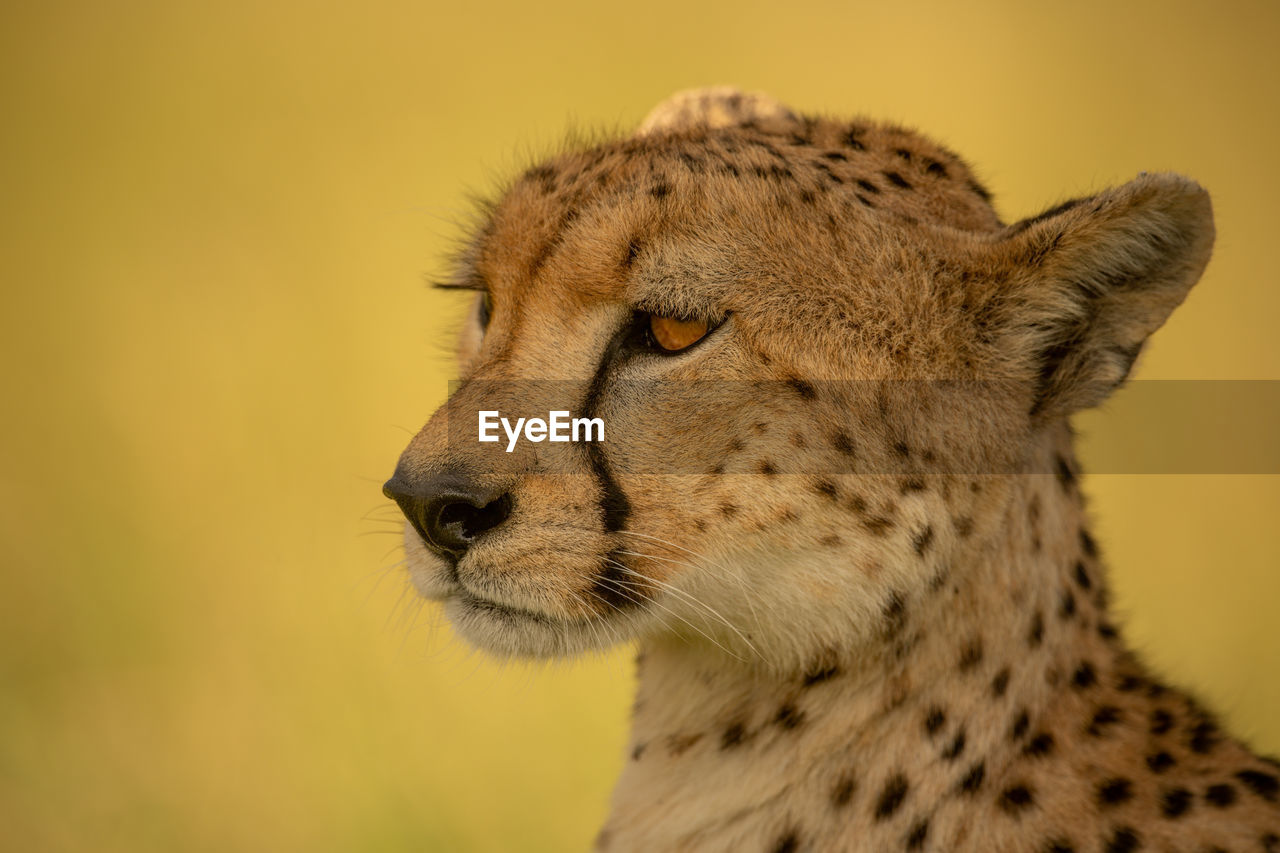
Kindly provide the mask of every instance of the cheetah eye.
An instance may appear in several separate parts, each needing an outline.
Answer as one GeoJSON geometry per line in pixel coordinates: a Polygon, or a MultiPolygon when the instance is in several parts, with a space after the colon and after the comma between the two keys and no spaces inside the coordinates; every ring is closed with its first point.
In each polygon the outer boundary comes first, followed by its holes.
{"type": "Polygon", "coordinates": [[[478,316],[478,321],[482,329],[487,329],[492,316],[492,297],[488,291],[484,291],[480,293],[477,312],[478,316]]]}
{"type": "Polygon", "coordinates": [[[704,338],[713,329],[705,319],[690,319],[647,313],[642,313],[639,318],[644,343],[648,348],[667,353],[676,353],[689,348],[704,338]]]}

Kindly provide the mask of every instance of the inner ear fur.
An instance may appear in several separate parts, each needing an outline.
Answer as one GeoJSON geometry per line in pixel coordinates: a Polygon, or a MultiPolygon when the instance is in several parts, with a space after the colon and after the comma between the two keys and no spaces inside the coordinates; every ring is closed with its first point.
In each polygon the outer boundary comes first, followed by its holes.
{"type": "Polygon", "coordinates": [[[1072,201],[1004,228],[984,250],[984,266],[1000,278],[1006,320],[999,344],[1002,356],[1011,362],[1015,373],[1031,378],[1034,388],[1030,411],[1036,419],[1060,416],[1099,404],[1126,379],[1144,342],[1170,315],[1199,279],[1210,256],[1215,233],[1209,194],[1193,181],[1176,174],[1143,174],[1131,182],[1093,196],[1072,201]]]}

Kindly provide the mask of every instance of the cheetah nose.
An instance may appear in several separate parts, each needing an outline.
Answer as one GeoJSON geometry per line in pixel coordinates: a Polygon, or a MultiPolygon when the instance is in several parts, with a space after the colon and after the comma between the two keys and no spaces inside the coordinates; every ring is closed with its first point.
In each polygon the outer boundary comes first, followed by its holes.
{"type": "Polygon", "coordinates": [[[501,491],[485,489],[455,474],[442,474],[416,484],[399,470],[383,485],[383,493],[398,504],[406,518],[429,548],[441,556],[455,560],[459,559],[480,536],[504,523],[511,514],[512,500],[510,494],[501,491]]]}

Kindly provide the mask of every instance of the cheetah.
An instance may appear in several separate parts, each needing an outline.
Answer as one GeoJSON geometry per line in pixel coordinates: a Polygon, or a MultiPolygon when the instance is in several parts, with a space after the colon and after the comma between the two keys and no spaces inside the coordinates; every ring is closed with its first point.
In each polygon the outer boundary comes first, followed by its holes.
{"type": "Polygon", "coordinates": [[[501,657],[560,657],[634,641],[638,682],[626,761],[595,848],[602,851],[1280,851],[1280,769],[1225,733],[1194,699],[1156,679],[1127,648],[1109,610],[1104,561],[1087,525],[1069,415],[1102,402],[1126,378],[1142,346],[1200,279],[1215,239],[1209,195],[1177,174],[1149,174],[1012,224],[1001,223],[984,188],[960,157],[911,129],[880,123],[803,115],[766,96],[712,88],[673,96],[628,136],[578,142],[515,179],[481,213],[443,287],[475,292],[460,344],[460,383],[405,450],[384,490],[403,509],[410,580],[469,643],[501,657]],[[552,408],[600,419],[607,431],[599,443],[480,444],[475,436],[477,410],[529,415],[552,408]]]}

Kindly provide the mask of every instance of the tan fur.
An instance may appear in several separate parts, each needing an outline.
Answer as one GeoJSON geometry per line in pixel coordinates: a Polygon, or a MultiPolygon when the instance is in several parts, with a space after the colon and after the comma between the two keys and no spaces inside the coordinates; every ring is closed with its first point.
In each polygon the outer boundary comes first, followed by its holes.
{"type": "Polygon", "coordinates": [[[567,152],[525,173],[487,212],[448,285],[489,291],[493,318],[483,333],[474,316],[462,341],[463,384],[406,449],[396,476],[415,484],[454,470],[514,500],[511,517],[476,540],[454,567],[406,531],[412,578],[473,644],[499,655],[557,656],[636,639],[640,680],[628,763],[597,846],[605,850],[1280,850],[1277,769],[1221,732],[1186,695],[1157,684],[1125,649],[1108,614],[1104,572],[1084,516],[1066,415],[1099,402],[1126,376],[1143,342],[1184,298],[1207,262],[1214,236],[1208,194],[1179,175],[1150,175],[1013,226],[1001,224],[966,164],[914,131],[867,122],[801,117],[769,98],[715,90],[682,94],[653,111],[638,135],[567,152]],[[478,408],[529,416],[590,401],[608,428],[598,459],[576,445],[525,445],[511,455],[473,440],[478,408]],[[619,343],[636,310],[725,322],[689,352],[669,357],[627,350],[619,343]],[[620,513],[602,467],[628,504],[620,513]]]}

